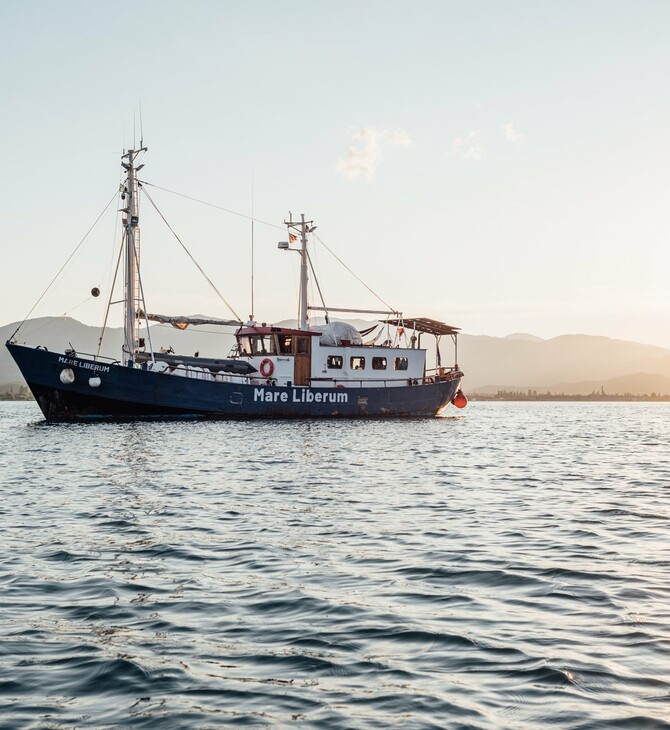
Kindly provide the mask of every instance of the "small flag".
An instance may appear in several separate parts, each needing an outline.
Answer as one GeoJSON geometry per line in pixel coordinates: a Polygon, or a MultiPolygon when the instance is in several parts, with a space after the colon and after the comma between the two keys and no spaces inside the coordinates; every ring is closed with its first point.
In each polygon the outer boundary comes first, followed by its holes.
{"type": "Polygon", "coordinates": [[[293,243],[297,240],[297,236],[290,233],[289,234],[289,240],[292,244],[293,243]]]}

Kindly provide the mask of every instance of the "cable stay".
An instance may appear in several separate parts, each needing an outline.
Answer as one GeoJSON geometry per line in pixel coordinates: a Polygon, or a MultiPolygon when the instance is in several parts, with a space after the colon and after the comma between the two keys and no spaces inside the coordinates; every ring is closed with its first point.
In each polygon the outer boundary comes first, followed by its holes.
{"type": "Polygon", "coordinates": [[[18,326],[10,338],[10,341],[14,340],[19,331],[31,315],[66,268],[97,225],[100,220],[117,197],[120,191],[116,190],[114,194],[82,238],[46,288],[18,326]]]}
{"type": "MultiPolygon", "coordinates": [[[[149,186],[203,205],[217,209],[235,216],[240,217],[255,223],[259,223],[283,231],[283,227],[255,217],[252,211],[252,215],[244,214],[207,201],[202,200],[158,185],[147,181],[140,181],[143,186],[149,186]]],[[[398,310],[390,305],[385,301],[370,287],[317,235],[312,233],[315,239],[361,284],[379,301],[392,313],[398,312],[398,310]]]]}
{"type": "Polygon", "coordinates": [[[319,236],[313,233],[313,237],[360,283],[379,301],[392,312],[397,312],[398,310],[390,305],[385,301],[370,287],[346,264],[332,251],[319,236]]]}
{"type": "Polygon", "coordinates": [[[142,188],[143,191],[149,201],[186,253],[220,299],[231,312],[237,320],[242,321],[240,317],[233,308],[226,300],[215,285],[195,259],[183,242],[171,226],[165,217],[159,209],[147,191],[142,188]]]}
{"type": "Polygon", "coordinates": [[[140,271],[139,266],[139,259],[137,247],[133,245],[133,254],[137,268],[137,273],[140,295],[144,314],[147,336],[149,343],[149,350],[152,362],[155,362],[154,352],[152,344],[151,335],[149,324],[149,320],[146,314],[146,303],[140,271]]]}
{"type": "Polygon", "coordinates": [[[326,324],[330,323],[329,315],[321,289],[320,284],[313,265],[311,257],[308,252],[307,256],[308,262],[313,275],[313,276],[321,302],[323,306],[323,310],[325,314],[325,318],[326,324]]]}
{"type": "Polygon", "coordinates": [[[103,322],[101,332],[98,343],[96,358],[100,356],[103,341],[107,326],[108,319],[112,303],[113,292],[116,285],[117,278],[125,243],[126,229],[124,228],[123,234],[113,278],[109,290],[109,294],[103,322]]]}
{"type": "MultiPolygon", "coordinates": [[[[242,319],[207,275],[162,213],[145,187],[149,186],[251,221],[253,234],[253,223],[259,223],[275,229],[284,230],[281,226],[256,218],[252,212],[251,216],[145,181],[138,181],[140,188],[173,235],[199,271],[222,302],[238,321],[242,319]]],[[[386,314],[398,312],[371,288],[317,235],[310,231],[315,239],[361,284],[380,302],[388,309],[384,312],[373,310],[347,310],[327,307],[325,302],[312,259],[308,256],[308,260],[317,288],[322,307],[308,307],[312,310],[324,311],[327,323],[329,319],[329,312],[371,313],[386,314]]],[[[117,196],[121,191],[117,190],[59,270],[36,302],[15,330],[10,339],[14,339],[23,326],[65,270],[117,196]]],[[[107,324],[113,290],[117,279],[121,258],[119,254],[113,278],[99,342],[98,354],[100,351],[107,324]]],[[[140,290],[142,289],[142,283],[138,281],[140,290]]],[[[141,290],[141,297],[144,301],[144,294],[141,290]]],[[[137,251],[132,258],[137,258],[137,251]]],[[[146,302],[143,309],[146,313],[146,302]]]]}
{"type": "Polygon", "coordinates": [[[149,186],[169,193],[201,204],[210,207],[214,208],[233,215],[283,231],[283,227],[254,217],[254,216],[241,213],[210,202],[205,201],[173,190],[168,189],[146,181],[138,181],[144,186],[149,186]]]}

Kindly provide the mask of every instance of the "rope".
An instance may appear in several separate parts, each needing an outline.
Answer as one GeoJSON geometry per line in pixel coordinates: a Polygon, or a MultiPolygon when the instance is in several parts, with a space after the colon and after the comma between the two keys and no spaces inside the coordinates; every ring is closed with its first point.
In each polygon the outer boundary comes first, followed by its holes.
{"type": "Polygon", "coordinates": [[[13,340],[21,328],[46,295],[56,281],[68,265],[79,249],[83,244],[117,196],[119,192],[118,189],[91,226],[54,277],[44,291],[37,301],[30,310],[16,329],[9,340],[13,340]]]}
{"type": "MultiPolygon", "coordinates": [[[[38,332],[47,326],[51,325],[53,319],[61,319],[62,316],[58,317],[49,317],[46,322],[43,322],[42,324],[35,328],[28,330],[23,336],[27,338],[28,337],[38,332]]],[[[18,328],[17,331],[18,333],[18,328]]]]}
{"type": "Polygon", "coordinates": [[[81,302],[62,314],[60,318],[64,318],[68,316],[74,311],[80,307],[84,304],[90,301],[93,297],[89,295],[82,301],[81,302]]]}
{"type": "Polygon", "coordinates": [[[179,237],[158,208],[147,191],[143,189],[145,195],[161,218],[180,244],[191,260],[212,288],[217,295],[225,305],[233,314],[237,320],[242,321],[240,317],[226,300],[192,255],[188,249],[179,237]]]}
{"type": "Polygon", "coordinates": [[[137,272],[143,309],[145,316],[145,321],[147,334],[147,338],[149,342],[149,349],[151,356],[152,362],[155,366],[155,360],[153,347],[151,337],[149,322],[146,312],[147,310],[139,264],[137,248],[135,247],[133,238],[133,256],[137,272]]]}
{"type": "Polygon", "coordinates": [[[331,250],[319,236],[313,233],[313,237],[321,243],[328,252],[360,283],[379,301],[388,309],[391,311],[396,312],[397,310],[387,303],[358,276],[331,250]]]}
{"type": "Polygon", "coordinates": [[[143,185],[147,185],[155,188],[184,198],[225,212],[248,220],[266,225],[284,232],[285,228],[281,226],[258,219],[253,216],[246,215],[206,201],[175,191],[144,181],[138,181],[143,185]]]}
{"type": "MultiPolygon", "coordinates": [[[[92,299],[92,296],[87,296],[83,301],[64,312],[55,319],[64,319],[70,315],[74,311],[92,299]]],[[[48,321],[35,328],[31,329],[26,332],[24,336],[28,337],[38,332],[45,327],[50,325],[52,321],[48,321]]]]}
{"type": "MultiPolygon", "coordinates": [[[[172,194],[225,212],[251,221],[263,224],[276,229],[284,231],[284,227],[256,218],[252,215],[250,216],[191,196],[144,181],[138,181],[143,185],[147,185],[172,194]]],[[[388,309],[395,312],[398,310],[387,303],[345,264],[325,243],[319,236],[313,233],[314,238],[319,241],[330,254],[360,283],[379,301],[388,309]]]]}
{"type": "Polygon", "coordinates": [[[324,309],[326,323],[330,325],[329,315],[321,289],[311,258],[308,252],[307,257],[319,295],[322,304],[324,309]]]}
{"type": "Polygon", "coordinates": [[[123,252],[126,232],[125,227],[124,229],[121,244],[112,282],[109,288],[109,295],[101,332],[99,339],[96,357],[99,357],[106,329],[112,301],[113,293],[117,278],[119,267],[123,252]]]}

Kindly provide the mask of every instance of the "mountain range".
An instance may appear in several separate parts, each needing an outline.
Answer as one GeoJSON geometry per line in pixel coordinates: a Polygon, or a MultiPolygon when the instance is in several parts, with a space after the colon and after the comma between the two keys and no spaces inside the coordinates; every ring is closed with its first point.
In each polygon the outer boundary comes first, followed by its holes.
{"type": "MultiPolygon", "coordinates": [[[[501,390],[535,390],[542,393],[586,395],[595,391],[610,394],[670,394],[670,350],[634,342],[590,335],[564,335],[547,340],[528,334],[516,333],[503,337],[463,334],[459,336],[459,364],[466,374],[464,389],[471,394],[495,393],[501,390]]],[[[97,353],[100,329],[69,318],[46,317],[29,320],[22,326],[17,341],[35,345],[39,344],[53,350],[62,350],[71,345],[79,353],[97,353]]],[[[204,357],[226,356],[234,342],[232,334],[208,327],[179,331],[169,326],[156,325],[149,328],[154,351],[172,345],[176,351],[188,354],[198,352],[204,357]]],[[[0,351],[0,392],[18,387],[24,382],[4,346],[0,351]]],[[[107,357],[118,357],[121,349],[122,328],[108,328],[99,353],[107,357]]],[[[0,327],[0,342],[5,342],[15,332],[18,322],[0,327]]],[[[442,353],[444,363],[452,364],[453,353],[447,338],[443,338],[442,353]]],[[[429,357],[433,357],[431,337],[424,336],[423,345],[428,347],[429,357]]],[[[351,321],[361,329],[374,323],[351,321]]]]}

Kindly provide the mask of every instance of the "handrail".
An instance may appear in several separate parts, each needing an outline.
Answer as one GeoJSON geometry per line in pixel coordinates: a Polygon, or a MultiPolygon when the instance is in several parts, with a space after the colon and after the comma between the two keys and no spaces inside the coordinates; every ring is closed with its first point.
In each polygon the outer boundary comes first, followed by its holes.
{"type": "Polygon", "coordinates": [[[451,373],[462,373],[462,372],[459,366],[449,366],[451,367],[439,366],[441,367],[427,368],[425,372],[428,373],[435,373],[441,375],[447,375],[451,373]]]}
{"type": "Polygon", "coordinates": [[[400,382],[408,380],[407,376],[402,377],[392,378],[373,377],[369,378],[346,378],[324,377],[320,377],[306,378],[310,381],[339,382],[367,382],[372,381],[379,382],[377,381],[386,382],[400,382]]]}
{"type": "Polygon", "coordinates": [[[366,383],[383,383],[386,388],[388,383],[396,385],[418,384],[422,379],[421,377],[415,378],[404,377],[402,378],[359,378],[355,379],[349,378],[320,378],[306,378],[311,385],[320,382],[331,382],[336,384],[336,387],[345,387],[345,385],[352,387],[367,387],[366,383]]]}
{"type": "MultiPolygon", "coordinates": [[[[73,350],[65,350],[62,354],[67,357],[88,358],[95,362],[100,361],[106,361],[112,364],[120,363],[119,362],[118,358],[96,355],[90,353],[73,350]]],[[[38,345],[33,348],[38,349],[45,347],[41,345],[38,345]]],[[[56,350],[51,352],[57,352],[56,350]]],[[[29,347],[33,346],[27,345],[29,347]]]]}
{"type": "MultiPolygon", "coordinates": [[[[386,388],[389,384],[398,385],[405,385],[409,383],[415,385],[452,380],[462,376],[462,372],[457,365],[447,367],[438,367],[426,369],[423,376],[415,378],[405,377],[384,378],[380,377],[359,378],[313,377],[307,379],[310,385],[317,385],[321,383],[334,383],[335,385],[364,388],[369,383],[382,383],[386,388]]],[[[228,380],[219,380],[215,374],[205,368],[206,372],[194,370],[192,366],[179,364],[165,372],[172,375],[178,370],[183,370],[185,377],[212,382],[237,382],[252,385],[254,381],[249,376],[235,373],[222,373],[228,380]]],[[[75,351],[66,356],[91,358],[94,362],[105,361],[114,364],[120,364],[118,359],[84,352],[75,351]]]]}
{"type": "Polygon", "coordinates": [[[249,376],[233,373],[220,372],[215,374],[210,371],[206,368],[203,368],[204,372],[200,370],[196,370],[191,366],[181,364],[177,365],[162,372],[172,375],[177,371],[183,371],[185,377],[193,379],[198,379],[210,382],[236,382],[240,383],[251,384],[249,376]],[[226,378],[231,378],[231,380],[225,380],[219,378],[220,375],[226,378]],[[232,380],[234,378],[240,380],[232,380]]]}

